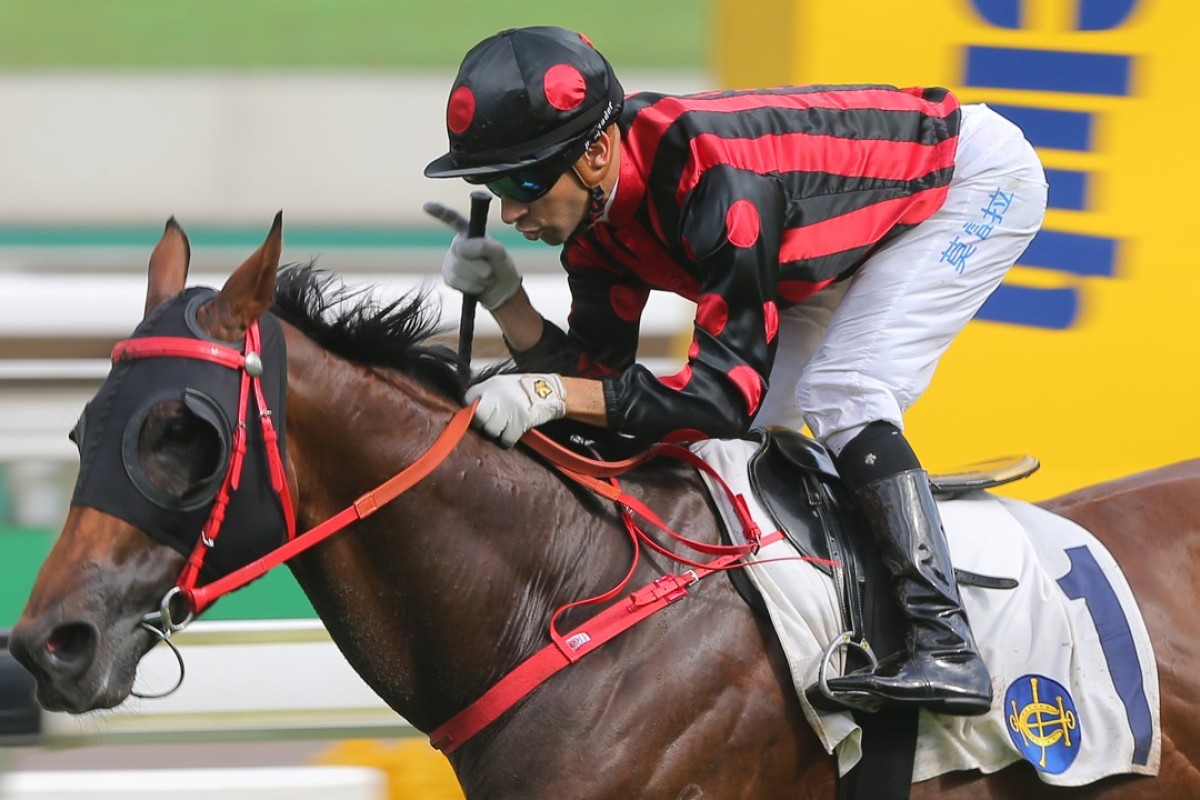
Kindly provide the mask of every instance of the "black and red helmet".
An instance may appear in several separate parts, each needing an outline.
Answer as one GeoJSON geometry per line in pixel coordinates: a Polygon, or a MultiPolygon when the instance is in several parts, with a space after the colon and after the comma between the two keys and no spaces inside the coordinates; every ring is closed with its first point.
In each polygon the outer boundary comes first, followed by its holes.
{"type": "Polygon", "coordinates": [[[449,152],[427,165],[424,175],[435,178],[462,177],[476,183],[554,160],[564,161],[564,169],[584,152],[588,143],[619,116],[623,103],[623,90],[607,60],[580,34],[556,27],[531,27],[501,31],[478,44],[465,55],[446,105],[449,152]]]}

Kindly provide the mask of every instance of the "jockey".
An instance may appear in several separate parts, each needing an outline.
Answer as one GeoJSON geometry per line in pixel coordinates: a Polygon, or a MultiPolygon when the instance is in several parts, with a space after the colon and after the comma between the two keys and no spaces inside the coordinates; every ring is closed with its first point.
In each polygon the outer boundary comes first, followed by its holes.
{"type": "Polygon", "coordinates": [[[961,105],[947,89],[882,86],[806,86],[682,95],[636,93],[626,97],[609,63],[584,36],[558,28],[536,27],[501,31],[467,52],[451,90],[446,114],[450,151],[427,166],[425,174],[483,184],[501,199],[501,217],[527,238],[559,247],[573,302],[568,332],[534,310],[510,254],[496,239],[466,239],[461,215],[434,203],[428,210],[460,231],[445,256],[442,276],[452,288],[477,296],[499,324],[521,374],[496,375],[470,388],[466,398],[480,401],[475,423],[507,447],[532,427],[563,417],[666,441],[741,436],[753,424],[807,427],[834,455],[838,470],[865,510],[908,624],[907,652],[828,683],[836,695],[963,715],[984,714],[992,703],[992,684],[966,619],[927,475],[903,434],[902,414],[925,390],[942,353],[1002,280],[1042,224],[1047,187],[1037,156],[1018,128],[983,105],[961,105]],[[697,303],[694,335],[684,369],[662,380],[635,362],[640,318],[650,290],[670,290],[697,303]]]}

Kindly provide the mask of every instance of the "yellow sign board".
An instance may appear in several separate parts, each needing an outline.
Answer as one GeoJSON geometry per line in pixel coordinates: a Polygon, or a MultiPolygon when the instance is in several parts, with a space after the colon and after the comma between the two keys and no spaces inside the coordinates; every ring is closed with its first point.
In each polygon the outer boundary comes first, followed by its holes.
{"type": "Polygon", "coordinates": [[[964,102],[985,102],[1019,123],[1039,151],[1050,181],[1050,209],[1042,232],[1002,287],[946,354],[930,389],[907,416],[907,431],[924,463],[933,471],[1012,452],[1029,452],[1044,462],[1032,480],[1013,485],[1009,494],[1034,499],[1200,455],[1200,333],[1200,259],[1187,235],[1200,229],[1200,205],[1191,196],[1200,181],[1200,160],[1190,121],[1200,74],[1200,57],[1192,40],[1200,24],[1200,3],[1145,0],[925,0],[917,5],[880,0],[835,3],[818,0],[721,0],[717,30],[720,80],[726,87],[821,83],[886,83],[901,86],[950,86],[964,102]]]}

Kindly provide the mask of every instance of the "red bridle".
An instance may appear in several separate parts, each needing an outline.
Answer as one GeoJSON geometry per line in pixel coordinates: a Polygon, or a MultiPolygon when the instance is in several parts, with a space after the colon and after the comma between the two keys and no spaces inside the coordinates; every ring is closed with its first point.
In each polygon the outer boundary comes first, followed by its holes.
{"type": "MultiPolygon", "coordinates": [[[[224,345],[182,337],[146,337],[121,341],[114,347],[112,359],[116,362],[153,357],[186,358],[209,362],[242,372],[238,414],[230,465],[201,534],[169,598],[181,594],[187,600],[189,620],[222,596],[244,586],[298,554],[304,552],[349,525],[368,516],[427,476],[448,456],[465,434],[475,407],[465,408],[456,413],[445,430],[417,461],[377,487],[356,499],[350,506],[302,534],[296,535],[294,510],[276,429],[262,390],[261,338],[257,321],[247,330],[243,352],[224,345]],[[246,454],[250,395],[256,403],[268,461],[272,490],[278,495],[286,523],[286,543],[266,555],[203,586],[196,585],[206,557],[220,533],[231,494],[237,490],[246,454]]],[[[164,599],[162,611],[164,627],[178,631],[188,620],[179,624],[171,620],[168,599],[164,599]]]]}

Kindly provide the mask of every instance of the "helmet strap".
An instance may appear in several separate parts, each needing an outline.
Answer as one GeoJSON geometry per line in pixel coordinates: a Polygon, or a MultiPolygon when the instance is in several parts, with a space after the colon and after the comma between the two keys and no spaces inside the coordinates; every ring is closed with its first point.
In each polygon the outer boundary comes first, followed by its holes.
{"type": "Polygon", "coordinates": [[[606,203],[606,199],[603,190],[599,185],[589,187],[590,198],[589,207],[586,215],[578,231],[583,232],[589,230],[599,221],[605,211],[606,203]]]}
{"type": "Polygon", "coordinates": [[[588,159],[588,155],[586,151],[571,167],[583,187],[589,191],[590,195],[588,211],[576,232],[584,232],[592,228],[605,212],[606,200],[603,184],[617,159],[611,154],[602,166],[594,168],[588,159]]]}

